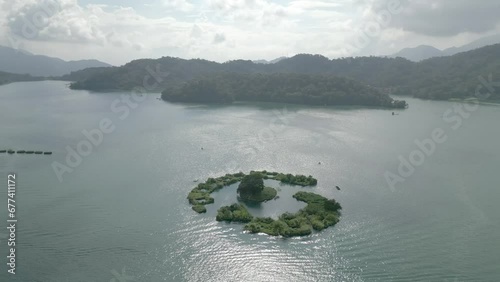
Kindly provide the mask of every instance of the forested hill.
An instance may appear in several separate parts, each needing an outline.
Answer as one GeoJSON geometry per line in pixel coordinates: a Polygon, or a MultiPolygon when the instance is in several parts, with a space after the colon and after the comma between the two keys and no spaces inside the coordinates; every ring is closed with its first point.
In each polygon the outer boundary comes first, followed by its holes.
{"type": "MultiPolygon", "coordinates": [[[[438,99],[461,98],[473,96],[476,89],[480,83],[479,76],[487,78],[490,73],[493,79],[500,80],[500,43],[447,57],[433,58],[416,63],[402,58],[370,57],[344,58],[331,60],[323,56],[302,54],[271,64],[259,64],[248,61],[239,60],[222,63],[218,63],[200,59],[186,60],[177,58],[165,57],[156,60],[150,59],[135,60],[121,67],[107,68],[98,68],[93,71],[86,70],[72,73],[64,79],[77,81],[71,85],[73,89],[83,89],[99,91],[112,90],[129,90],[143,85],[143,80],[148,74],[147,67],[153,70],[158,69],[169,74],[167,78],[157,85],[155,91],[161,91],[172,85],[178,85],[184,82],[207,75],[212,75],[223,72],[246,74],[257,73],[267,74],[274,73],[287,73],[332,75],[350,78],[370,86],[389,91],[394,94],[407,95],[423,98],[438,99]]],[[[500,89],[493,94],[489,99],[500,99],[500,89]]]]}
{"type": "Polygon", "coordinates": [[[412,79],[396,88],[394,94],[405,94],[414,96],[419,98],[434,99],[466,98],[476,96],[476,90],[480,90],[483,95],[487,92],[493,94],[488,98],[491,100],[500,100],[500,44],[497,44],[466,52],[461,53],[448,57],[438,57],[425,60],[416,64],[412,73],[412,79]]]}
{"type": "MultiPolygon", "coordinates": [[[[411,68],[413,63],[405,59],[399,58],[388,58],[370,57],[350,58],[330,60],[320,55],[301,54],[272,64],[259,64],[251,61],[237,60],[224,63],[219,63],[198,59],[187,60],[169,57],[164,57],[156,60],[150,59],[135,60],[121,67],[107,68],[97,68],[91,71],[87,70],[78,71],[64,77],[62,79],[76,81],[72,85],[72,89],[82,89],[98,91],[115,90],[130,90],[138,86],[142,86],[144,77],[149,75],[147,68],[154,70],[158,69],[169,74],[154,90],[161,91],[167,87],[207,75],[211,75],[224,72],[235,73],[261,73],[265,74],[278,73],[321,74],[348,77],[373,86],[385,87],[399,81],[404,76],[400,71],[411,68]]],[[[406,81],[411,79],[411,74],[407,75],[406,81]]]]}
{"type": "Polygon", "coordinates": [[[181,85],[169,87],[162,92],[162,99],[167,101],[176,102],[219,103],[230,103],[234,101],[253,101],[276,102],[317,105],[353,105],[374,106],[394,108],[404,108],[408,105],[403,101],[395,101],[387,95],[372,88],[350,79],[321,75],[313,75],[285,73],[263,74],[247,74],[225,73],[206,78],[195,79],[181,85]]]}

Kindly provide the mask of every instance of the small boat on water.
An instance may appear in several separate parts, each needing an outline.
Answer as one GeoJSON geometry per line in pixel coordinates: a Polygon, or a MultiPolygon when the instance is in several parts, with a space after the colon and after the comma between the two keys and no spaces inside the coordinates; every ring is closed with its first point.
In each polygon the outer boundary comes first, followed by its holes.
{"type": "Polygon", "coordinates": [[[12,154],[16,153],[15,152],[15,151],[10,149],[10,150],[7,151],[7,153],[12,154]]]}
{"type": "Polygon", "coordinates": [[[43,154],[43,151],[35,151],[35,154],[43,154]]]}
{"type": "Polygon", "coordinates": [[[35,152],[33,151],[27,151],[24,153],[29,154],[33,154],[35,152]]]}
{"type": "Polygon", "coordinates": [[[0,150],[0,153],[6,153],[8,151],[6,150],[0,150]]]}
{"type": "Polygon", "coordinates": [[[17,154],[23,154],[27,151],[23,150],[19,150],[18,149],[17,154]]]}
{"type": "Polygon", "coordinates": [[[338,190],[341,190],[339,186],[336,186],[337,191],[338,190]]]}
{"type": "Polygon", "coordinates": [[[47,155],[52,155],[52,152],[45,152],[42,154],[47,155]]]}

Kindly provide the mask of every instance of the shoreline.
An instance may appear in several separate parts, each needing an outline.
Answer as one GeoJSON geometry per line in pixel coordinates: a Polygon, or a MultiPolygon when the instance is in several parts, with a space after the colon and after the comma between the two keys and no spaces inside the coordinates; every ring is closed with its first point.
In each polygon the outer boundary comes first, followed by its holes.
{"type": "Polygon", "coordinates": [[[464,99],[458,98],[451,98],[447,100],[451,102],[465,103],[472,104],[485,105],[496,106],[500,106],[500,101],[492,100],[494,101],[484,101],[474,98],[462,98],[464,99]]]}

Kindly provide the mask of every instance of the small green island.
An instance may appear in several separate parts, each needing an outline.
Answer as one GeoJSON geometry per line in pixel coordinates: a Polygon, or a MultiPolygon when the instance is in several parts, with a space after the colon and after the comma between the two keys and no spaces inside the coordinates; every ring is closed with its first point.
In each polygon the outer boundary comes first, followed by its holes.
{"type": "Polygon", "coordinates": [[[249,202],[263,202],[268,201],[274,199],[277,195],[277,190],[271,187],[265,187],[262,175],[255,172],[248,175],[244,176],[240,183],[238,187],[237,192],[241,200],[249,202]]]}
{"type": "MultiPolygon", "coordinates": [[[[320,231],[334,225],[339,221],[341,205],[333,199],[328,199],[320,195],[311,192],[299,191],[292,196],[299,201],[305,202],[307,206],[295,213],[284,213],[277,219],[266,217],[253,217],[244,205],[235,203],[228,206],[221,207],[217,212],[216,220],[232,223],[245,223],[244,230],[250,233],[263,233],[273,236],[293,237],[310,235],[313,231],[320,231]]],[[[216,178],[209,178],[205,183],[200,183],[189,193],[188,198],[193,210],[200,214],[207,211],[205,205],[215,203],[210,194],[227,186],[240,182],[237,191],[238,199],[244,202],[257,203],[271,200],[277,198],[277,192],[275,188],[265,186],[263,180],[268,179],[276,180],[286,184],[304,186],[313,186],[317,185],[317,180],[311,176],[297,175],[263,171],[252,171],[247,175],[241,172],[233,174],[229,174],[216,178]]]]}

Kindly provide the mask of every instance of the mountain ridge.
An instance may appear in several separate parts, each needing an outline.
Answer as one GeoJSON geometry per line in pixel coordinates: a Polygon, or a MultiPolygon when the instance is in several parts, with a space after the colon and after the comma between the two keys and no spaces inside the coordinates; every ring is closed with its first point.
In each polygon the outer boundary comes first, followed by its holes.
{"type": "Polygon", "coordinates": [[[405,48],[388,57],[401,57],[416,62],[435,57],[450,56],[463,52],[472,51],[472,50],[500,43],[500,34],[496,34],[477,39],[467,44],[457,47],[456,46],[452,47],[442,50],[429,45],[420,45],[413,47],[405,48]]]}
{"type": "Polygon", "coordinates": [[[111,65],[94,59],[78,60],[66,61],[59,58],[33,54],[27,51],[15,49],[4,46],[0,46],[0,71],[15,74],[28,74],[32,76],[44,77],[61,76],[80,70],[91,67],[110,67],[111,65]]]}

